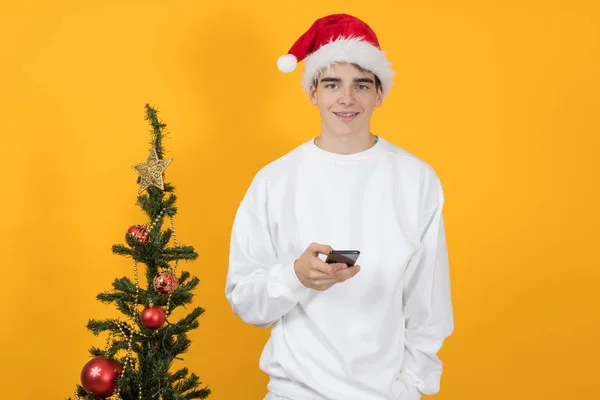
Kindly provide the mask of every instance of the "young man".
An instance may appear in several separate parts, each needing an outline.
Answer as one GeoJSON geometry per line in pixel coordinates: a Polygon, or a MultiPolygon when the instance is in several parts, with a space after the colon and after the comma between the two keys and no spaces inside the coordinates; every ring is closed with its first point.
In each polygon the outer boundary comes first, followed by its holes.
{"type": "Polygon", "coordinates": [[[439,179],[428,164],[371,132],[370,121],[374,109],[380,106],[391,85],[392,72],[373,31],[363,22],[349,15],[337,14],[319,19],[278,62],[280,70],[288,72],[294,69],[298,60],[305,59],[303,83],[312,104],[318,108],[322,121],[320,134],[260,170],[254,178],[236,213],[232,231],[226,296],[235,314],[247,323],[262,327],[271,327],[271,334],[260,359],[260,368],[270,376],[267,399],[316,400],[416,400],[439,391],[442,366],[437,354],[443,342],[453,332],[453,312],[451,303],[448,262],[442,211],[444,197],[439,179]],[[323,261],[333,249],[361,251],[356,266],[323,261]]]}

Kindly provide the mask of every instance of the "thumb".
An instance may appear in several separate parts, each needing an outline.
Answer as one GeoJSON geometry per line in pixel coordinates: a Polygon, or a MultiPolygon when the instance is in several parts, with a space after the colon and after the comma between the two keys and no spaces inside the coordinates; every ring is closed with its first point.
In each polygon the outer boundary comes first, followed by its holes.
{"type": "Polygon", "coordinates": [[[318,256],[318,254],[322,254],[326,255],[330,253],[333,249],[331,246],[317,243],[312,243],[309,247],[310,250],[314,256],[318,256]]]}

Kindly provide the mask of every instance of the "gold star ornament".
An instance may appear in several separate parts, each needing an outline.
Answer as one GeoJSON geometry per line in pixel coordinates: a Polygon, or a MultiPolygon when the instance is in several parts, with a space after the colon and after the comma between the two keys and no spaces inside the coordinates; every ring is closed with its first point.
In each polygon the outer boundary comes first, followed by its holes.
{"type": "Polygon", "coordinates": [[[163,174],[168,165],[171,163],[172,159],[162,160],[159,159],[155,148],[153,147],[146,162],[135,165],[131,167],[140,175],[141,179],[139,193],[141,193],[151,185],[152,185],[164,190],[163,174]]]}

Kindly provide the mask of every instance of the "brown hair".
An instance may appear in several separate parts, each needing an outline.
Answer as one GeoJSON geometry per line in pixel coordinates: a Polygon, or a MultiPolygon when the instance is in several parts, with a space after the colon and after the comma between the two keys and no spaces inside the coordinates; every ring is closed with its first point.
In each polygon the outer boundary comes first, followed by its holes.
{"type": "MultiPolygon", "coordinates": [[[[328,68],[322,68],[324,69],[319,70],[313,79],[312,86],[315,87],[318,85],[318,81],[321,74],[328,68]]],[[[349,63],[353,66],[359,71],[362,73],[371,73],[373,72],[369,70],[364,68],[358,64],[354,63],[349,63]]],[[[375,79],[375,83],[376,89],[380,88],[382,84],[379,78],[374,74],[375,79]]],[[[342,64],[342,62],[339,63],[342,64]]]]}

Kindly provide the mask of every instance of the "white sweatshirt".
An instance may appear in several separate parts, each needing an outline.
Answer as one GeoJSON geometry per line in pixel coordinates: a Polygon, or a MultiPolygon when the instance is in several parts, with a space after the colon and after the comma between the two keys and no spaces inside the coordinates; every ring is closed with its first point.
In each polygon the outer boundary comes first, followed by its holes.
{"type": "Polygon", "coordinates": [[[453,331],[453,314],[450,291],[448,260],[442,213],[444,199],[441,184],[433,169],[415,156],[381,138],[374,146],[363,152],[347,155],[331,153],[318,148],[312,139],[261,169],[254,178],[236,213],[232,231],[229,268],[226,285],[226,296],[235,314],[248,323],[261,327],[271,327],[271,334],[260,359],[260,368],[270,376],[268,391],[292,400],[419,400],[422,394],[432,395],[439,391],[442,364],[437,356],[443,342],[453,331]],[[312,242],[328,245],[335,249],[360,250],[359,264],[362,269],[356,276],[325,291],[317,291],[303,286],[295,274],[292,264],[312,242]]]}

